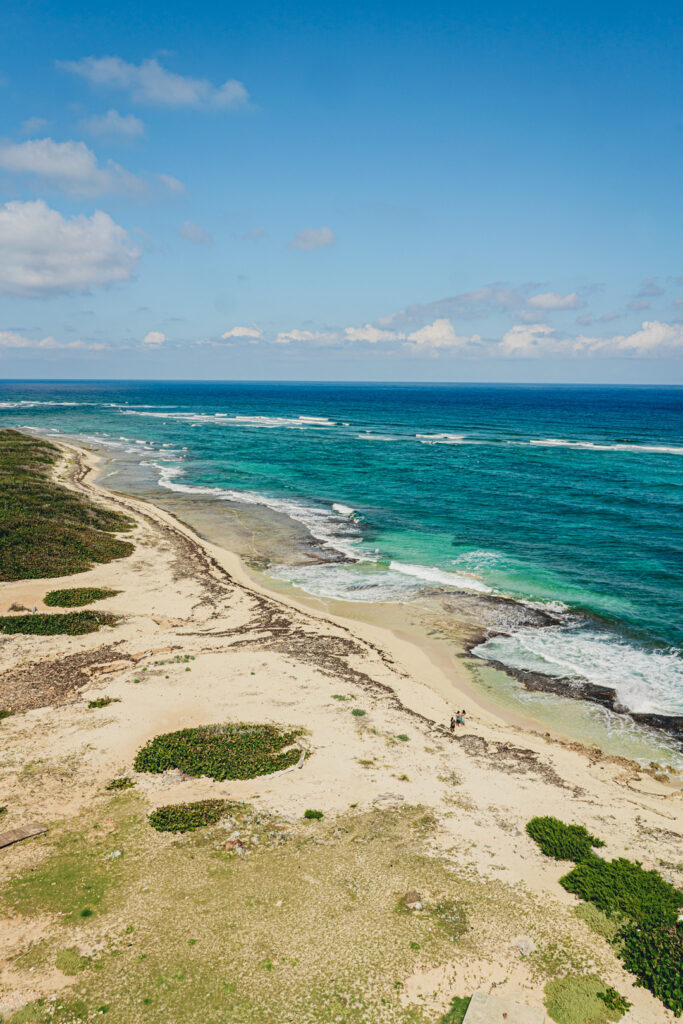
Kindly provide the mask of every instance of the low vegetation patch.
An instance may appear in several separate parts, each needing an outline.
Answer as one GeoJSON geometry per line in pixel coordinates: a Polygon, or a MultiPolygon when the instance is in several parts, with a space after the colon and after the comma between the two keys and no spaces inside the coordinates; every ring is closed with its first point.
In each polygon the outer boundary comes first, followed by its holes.
{"type": "Polygon", "coordinates": [[[605,843],[600,839],[592,835],[582,826],[574,824],[567,825],[553,816],[531,818],[526,827],[526,831],[539,846],[545,855],[560,860],[567,860],[578,862],[589,856],[594,848],[602,847],[605,843]]]}
{"type": "Polygon", "coordinates": [[[117,620],[114,616],[100,612],[83,611],[60,614],[34,614],[15,616],[0,616],[0,632],[7,634],[49,635],[80,635],[97,631],[103,626],[116,624],[117,620]]]}
{"type": "Polygon", "coordinates": [[[610,1024],[619,1020],[625,1011],[609,1007],[599,996],[605,992],[605,987],[600,978],[594,975],[570,976],[550,980],[545,987],[545,1002],[550,1018],[558,1024],[610,1024]]]}
{"type": "Polygon", "coordinates": [[[63,973],[70,976],[75,975],[84,970],[90,961],[89,957],[81,955],[76,947],[68,947],[57,952],[55,966],[63,973]]]}
{"type": "Polygon", "coordinates": [[[351,713],[355,716],[357,717],[361,717],[366,715],[365,711],[359,708],[354,708],[351,713]]]}
{"type": "Polygon", "coordinates": [[[135,786],[135,781],[128,776],[121,776],[111,780],[104,789],[112,791],[131,789],[135,786]]]}
{"type": "Polygon", "coordinates": [[[0,430],[0,534],[4,540],[0,548],[0,581],[57,577],[89,570],[95,563],[104,563],[129,555],[134,548],[130,542],[118,538],[113,534],[130,530],[135,525],[129,517],[102,507],[52,480],[50,474],[60,455],[58,448],[48,442],[11,430],[0,430]]]}
{"type": "Polygon", "coordinates": [[[234,779],[248,779],[278,771],[297,763],[301,753],[299,747],[293,745],[303,730],[281,731],[272,725],[234,724],[200,726],[158,736],[148,742],[137,754],[134,763],[135,770],[141,772],[160,773],[170,769],[178,769],[192,776],[208,776],[217,780],[234,779]]]}
{"type": "Polygon", "coordinates": [[[323,818],[323,812],[319,810],[311,809],[307,809],[304,813],[304,818],[310,820],[319,820],[323,818]]]}
{"type": "MultiPolygon", "coordinates": [[[[556,857],[558,852],[573,848],[577,856],[574,868],[559,882],[568,891],[576,894],[603,913],[605,920],[626,921],[611,939],[627,969],[637,976],[637,985],[648,988],[669,1009],[678,1017],[683,1013],[683,925],[676,920],[683,901],[683,893],[665,880],[655,870],[646,871],[639,862],[621,858],[609,861],[596,856],[587,846],[603,845],[579,826],[567,826],[553,818],[532,820],[527,826],[527,831],[549,855],[556,857]]],[[[607,1012],[618,1013],[617,1007],[608,1001],[599,999],[607,1012]]],[[[549,1014],[561,1024],[572,1024],[574,1018],[553,1016],[549,1006],[549,1014]]],[[[577,1022],[594,1018],[576,1017],[577,1022]]],[[[611,1021],[619,1017],[604,1017],[611,1021]]]]}
{"type": "Polygon", "coordinates": [[[471,997],[454,997],[451,1002],[450,1008],[441,1019],[440,1024],[462,1024],[471,1001],[471,997]]]}
{"type": "Polygon", "coordinates": [[[107,588],[71,588],[47,592],[43,602],[48,606],[63,607],[79,607],[117,595],[120,591],[107,588]]]}
{"type": "Polygon", "coordinates": [[[149,823],[159,831],[182,832],[193,831],[201,827],[217,823],[229,809],[230,805],[228,801],[219,799],[209,799],[198,802],[163,806],[157,809],[148,816],[149,823]]]}
{"type": "Polygon", "coordinates": [[[115,702],[120,702],[120,698],[113,698],[108,696],[105,696],[88,701],[88,709],[95,709],[105,707],[115,702]]]}
{"type": "Polygon", "coordinates": [[[0,721],[1,721],[12,716],[14,713],[13,711],[6,709],[0,709],[0,721]]]}

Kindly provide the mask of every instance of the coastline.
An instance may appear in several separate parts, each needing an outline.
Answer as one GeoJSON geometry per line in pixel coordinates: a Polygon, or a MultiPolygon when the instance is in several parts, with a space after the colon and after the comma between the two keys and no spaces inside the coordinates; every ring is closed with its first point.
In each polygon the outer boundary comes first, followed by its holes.
{"type": "MultiPolygon", "coordinates": [[[[683,885],[683,866],[677,863],[683,831],[681,779],[517,723],[467,696],[467,724],[452,736],[447,729],[454,689],[449,670],[408,635],[330,615],[258,585],[236,555],[204,539],[170,513],[142,499],[108,490],[94,482],[102,463],[89,451],[59,442],[69,467],[58,480],[135,520],[133,555],[65,578],[0,584],[0,599],[40,605],[39,596],[58,586],[110,586],[120,592],[98,605],[118,618],[117,624],[85,636],[4,637],[0,693],[16,702],[15,713],[3,722],[2,800],[9,808],[7,828],[33,818],[38,805],[50,829],[79,828],[102,802],[105,782],[128,772],[136,751],[155,734],[199,724],[240,719],[306,727],[310,756],[302,769],[274,778],[219,782],[177,774],[137,777],[135,793],[146,807],[215,797],[250,802],[260,815],[283,815],[286,822],[300,821],[305,808],[320,808],[340,830],[326,834],[325,844],[334,843],[361,815],[394,814],[416,807],[431,824],[423,857],[459,876],[458,886],[474,885],[468,906],[474,936],[487,935],[484,948],[474,940],[448,957],[415,953],[416,964],[401,976],[404,1006],[419,1005],[427,993],[435,1011],[444,1012],[451,997],[494,985],[500,993],[537,1007],[543,1006],[543,962],[521,956],[514,936],[529,935],[542,952],[562,941],[574,943],[581,960],[634,1001],[634,1024],[666,1024],[671,1016],[620,967],[613,952],[573,913],[577,900],[556,885],[563,868],[545,858],[525,834],[525,823],[536,814],[559,814],[608,839],[610,856],[636,856],[647,868],[662,869],[683,885]],[[87,700],[105,694],[116,702],[97,715],[87,709],[87,700]],[[489,904],[475,896],[481,890],[496,896],[494,919],[485,918],[489,904]]],[[[0,1008],[16,1007],[72,982],[58,974],[25,974],[10,957],[0,972],[0,1008]]],[[[50,919],[0,918],[0,940],[13,956],[52,929],[50,919]]],[[[51,850],[49,839],[4,852],[9,876],[34,869],[51,850]]],[[[406,850],[424,841],[410,833],[406,850]]],[[[106,914],[97,941],[106,942],[106,914]]]]}

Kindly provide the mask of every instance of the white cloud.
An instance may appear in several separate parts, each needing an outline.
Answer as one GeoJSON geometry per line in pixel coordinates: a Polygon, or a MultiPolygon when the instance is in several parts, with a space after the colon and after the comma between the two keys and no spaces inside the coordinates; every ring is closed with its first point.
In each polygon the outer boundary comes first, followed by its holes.
{"type": "Polygon", "coordinates": [[[409,325],[426,321],[432,318],[479,318],[493,313],[504,312],[521,307],[524,301],[521,290],[495,283],[474,290],[422,304],[417,304],[390,315],[378,319],[377,323],[383,327],[409,325]]]}
{"type": "Polygon", "coordinates": [[[145,191],[145,182],[110,160],[106,168],[100,168],[95,155],[84,142],[70,141],[59,143],[48,137],[15,144],[0,145],[0,167],[7,171],[18,173],[29,173],[53,184],[68,193],[92,196],[108,193],[129,193],[138,194],[145,191]]]}
{"type": "Polygon", "coordinates": [[[243,84],[235,79],[230,79],[217,88],[207,80],[188,77],[166,70],[154,58],[142,61],[138,66],[114,56],[101,58],[87,57],[77,61],[58,62],[59,67],[83,77],[93,85],[113,88],[128,92],[135,102],[174,108],[221,109],[237,108],[248,104],[248,94],[243,84]]]}
{"type": "Polygon", "coordinates": [[[329,333],[294,329],[287,332],[281,332],[274,338],[274,343],[279,344],[288,344],[293,342],[330,340],[335,336],[329,333]]]}
{"type": "Polygon", "coordinates": [[[304,250],[313,250],[330,246],[334,244],[336,237],[334,233],[329,227],[324,226],[318,229],[309,228],[298,231],[295,236],[288,244],[289,248],[304,250]]]}
{"type": "Polygon", "coordinates": [[[194,244],[201,245],[209,245],[213,244],[213,237],[200,225],[190,220],[186,220],[179,230],[179,235],[185,240],[194,244]]]}
{"type": "Polygon", "coordinates": [[[657,278],[653,278],[644,279],[637,295],[638,298],[647,298],[658,297],[664,294],[665,290],[657,284],[657,278]]]}
{"type": "Polygon", "coordinates": [[[48,121],[42,117],[33,117],[23,121],[21,128],[22,134],[27,135],[34,135],[44,130],[48,126],[48,121]]]}
{"type": "Polygon", "coordinates": [[[186,187],[182,181],[172,176],[161,173],[156,175],[158,181],[172,193],[177,194],[185,193],[186,187]]]}
{"type": "Polygon", "coordinates": [[[133,114],[121,115],[116,109],[109,109],[106,114],[90,116],[81,120],[80,125],[81,129],[94,136],[106,136],[132,138],[144,136],[145,130],[144,122],[133,114]]]}
{"type": "Polygon", "coordinates": [[[541,324],[516,325],[505,333],[500,344],[501,351],[507,355],[518,355],[525,356],[538,354],[542,351],[547,339],[551,338],[554,332],[551,327],[541,324]]]}
{"type": "Polygon", "coordinates": [[[162,345],[167,339],[165,333],[158,331],[149,331],[143,340],[143,344],[155,347],[162,345]]]}
{"type": "Polygon", "coordinates": [[[560,293],[551,291],[552,292],[540,293],[530,297],[527,301],[527,305],[535,309],[539,309],[551,311],[553,310],[574,309],[578,308],[580,304],[578,293],[574,292],[564,295],[560,293]]]}
{"type": "Polygon", "coordinates": [[[237,326],[225,332],[221,336],[222,339],[227,340],[233,338],[246,338],[256,340],[262,338],[262,331],[255,328],[237,326]]]}
{"type": "Polygon", "coordinates": [[[81,215],[66,219],[42,200],[28,202],[12,201],[0,207],[0,292],[22,296],[43,296],[72,291],[86,291],[93,287],[129,280],[139,260],[140,250],[132,244],[126,231],[100,210],[89,216],[81,215]]]}
{"type": "Polygon", "coordinates": [[[600,338],[595,336],[559,337],[551,326],[542,324],[513,326],[504,336],[498,347],[501,353],[508,356],[534,357],[547,355],[592,356],[596,355],[617,356],[655,356],[661,354],[673,354],[678,350],[683,350],[683,324],[670,324],[656,321],[642,323],[640,330],[630,333],[600,338]]]}
{"type": "Polygon", "coordinates": [[[479,335],[461,336],[457,334],[449,319],[441,318],[407,335],[406,340],[406,347],[415,352],[427,350],[450,349],[461,349],[472,343],[478,344],[481,340],[479,335]]]}
{"type": "Polygon", "coordinates": [[[373,344],[378,342],[394,340],[398,337],[396,332],[377,328],[370,324],[367,324],[360,328],[345,328],[345,332],[346,338],[350,341],[365,341],[373,344]]]}
{"type": "Polygon", "coordinates": [[[80,340],[75,340],[68,342],[60,342],[51,336],[38,340],[28,338],[17,331],[0,331],[0,350],[15,349],[46,349],[90,351],[101,351],[109,347],[102,343],[87,343],[80,340]]]}

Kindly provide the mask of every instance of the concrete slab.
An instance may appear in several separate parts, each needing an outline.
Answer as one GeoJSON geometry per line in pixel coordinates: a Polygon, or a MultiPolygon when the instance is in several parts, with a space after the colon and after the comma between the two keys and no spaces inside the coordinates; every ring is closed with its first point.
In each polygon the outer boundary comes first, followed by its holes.
{"type": "Polygon", "coordinates": [[[546,1024],[547,1020],[544,1010],[522,1005],[509,998],[505,998],[494,996],[481,992],[475,992],[472,998],[464,1020],[463,1024],[546,1024]]]}

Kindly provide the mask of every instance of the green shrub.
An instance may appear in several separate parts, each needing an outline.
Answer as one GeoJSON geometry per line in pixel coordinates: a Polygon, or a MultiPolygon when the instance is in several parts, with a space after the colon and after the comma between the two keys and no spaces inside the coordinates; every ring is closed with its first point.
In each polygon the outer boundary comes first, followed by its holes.
{"type": "Polygon", "coordinates": [[[0,721],[12,716],[14,713],[13,711],[6,709],[0,709],[0,721]]]}
{"type": "Polygon", "coordinates": [[[613,987],[609,987],[604,991],[597,993],[597,998],[604,1002],[607,1007],[624,1015],[630,1008],[632,1004],[623,996],[618,993],[613,987]]]}
{"type": "Polygon", "coordinates": [[[549,1015],[556,1024],[607,1024],[618,1021],[622,1015],[622,1011],[609,1008],[599,997],[599,993],[604,992],[605,986],[597,976],[592,975],[584,976],[569,976],[550,980],[545,987],[545,1004],[549,1015]]]}
{"type": "Polygon", "coordinates": [[[304,813],[304,818],[310,820],[318,820],[323,818],[323,812],[319,810],[307,809],[304,813]]]}
{"type": "Polygon", "coordinates": [[[89,957],[81,955],[76,947],[69,947],[59,951],[56,956],[56,966],[63,974],[71,976],[75,975],[83,971],[90,961],[89,957]]]}
{"type": "Polygon", "coordinates": [[[217,823],[226,812],[229,806],[229,801],[218,799],[209,799],[192,803],[162,806],[150,814],[148,818],[150,824],[156,829],[160,831],[180,832],[193,831],[200,827],[217,823]]]}
{"type": "Polygon", "coordinates": [[[351,713],[355,716],[360,717],[367,715],[365,714],[367,713],[363,710],[358,708],[354,708],[351,713]]]}
{"type": "Polygon", "coordinates": [[[133,550],[132,544],[112,535],[129,530],[135,525],[129,517],[102,507],[54,481],[50,475],[60,455],[59,449],[47,442],[12,430],[0,430],[0,581],[57,577],[88,570],[96,563],[108,562],[129,555],[133,550]]]}
{"type": "Polygon", "coordinates": [[[462,1024],[471,1001],[471,997],[454,997],[451,1002],[450,1008],[441,1018],[440,1024],[462,1024]]]}
{"type": "Polygon", "coordinates": [[[620,955],[626,969],[637,976],[637,984],[648,989],[669,1009],[678,1017],[683,1013],[683,927],[679,925],[640,926],[633,924],[621,930],[618,937],[621,944],[620,955]]]}
{"type": "Polygon", "coordinates": [[[133,788],[135,784],[134,780],[127,776],[122,776],[112,779],[104,789],[111,791],[122,790],[133,788]]]}
{"type": "Polygon", "coordinates": [[[0,806],[0,817],[7,813],[7,807],[5,806],[0,806]]]}
{"type": "Polygon", "coordinates": [[[408,742],[410,737],[406,734],[397,734],[397,739],[404,742],[408,742]]]}
{"type": "Polygon", "coordinates": [[[565,889],[592,903],[609,916],[616,913],[640,923],[648,921],[672,925],[676,920],[678,908],[683,904],[683,894],[668,883],[654,870],[645,871],[639,862],[632,862],[622,857],[608,862],[593,855],[576,866],[559,881],[565,889]]]}
{"type": "Polygon", "coordinates": [[[0,632],[7,634],[53,635],[79,635],[97,631],[104,625],[113,625],[118,621],[115,617],[106,613],[90,611],[81,612],[42,614],[33,614],[18,616],[0,616],[0,632]]]}
{"type": "Polygon", "coordinates": [[[107,588],[72,588],[47,592],[43,602],[48,606],[65,607],[79,607],[117,595],[120,591],[107,588]]]}
{"type": "Polygon", "coordinates": [[[114,698],[107,696],[98,698],[88,701],[88,708],[92,709],[105,707],[115,702],[120,702],[120,698],[114,698]]]}
{"type": "Polygon", "coordinates": [[[556,818],[549,816],[532,818],[526,825],[526,831],[539,846],[545,855],[560,860],[569,860],[578,862],[590,855],[593,847],[603,847],[605,842],[591,835],[583,826],[573,824],[567,825],[556,818]]]}
{"type": "Polygon", "coordinates": [[[148,742],[137,754],[134,763],[135,770],[142,772],[159,773],[171,769],[178,769],[192,776],[206,775],[219,781],[227,779],[247,779],[274,772],[296,764],[300,756],[300,749],[292,746],[302,730],[281,731],[272,725],[232,724],[201,726],[158,736],[148,742]]]}
{"type": "Polygon", "coordinates": [[[576,916],[585,922],[592,931],[611,943],[615,938],[620,928],[628,922],[621,915],[613,914],[609,917],[592,903],[582,902],[573,909],[576,916]]]}

